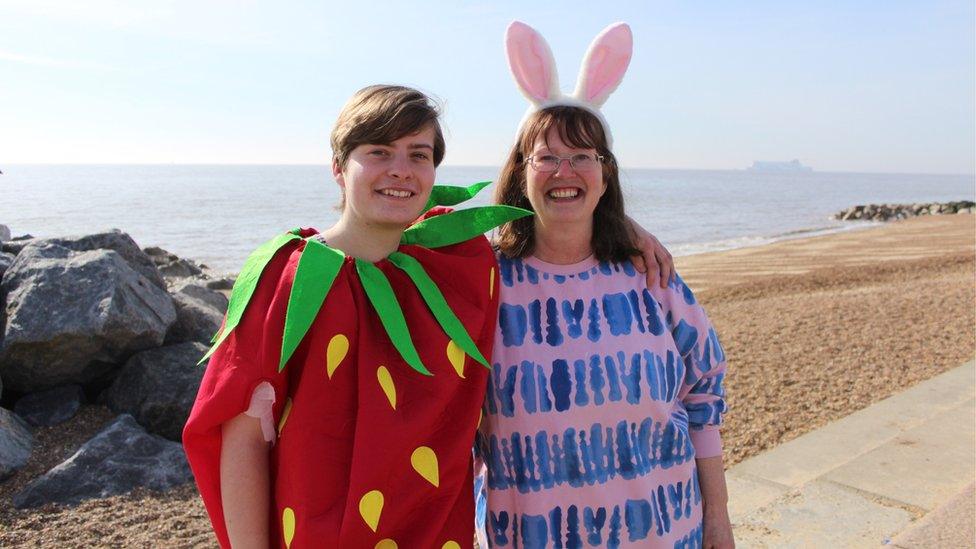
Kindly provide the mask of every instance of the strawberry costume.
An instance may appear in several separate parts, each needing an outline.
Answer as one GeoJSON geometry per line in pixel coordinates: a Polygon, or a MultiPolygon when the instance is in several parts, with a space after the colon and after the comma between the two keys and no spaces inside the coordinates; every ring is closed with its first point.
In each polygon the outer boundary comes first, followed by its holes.
{"type": "MultiPolygon", "coordinates": [[[[469,547],[473,537],[472,444],[485,392],[498,308],[498,273],[494,255],[482,232],[529,213],[514,207],[493,206],[449,212],[443,208],[434,209],[405,231],[398,251],[376,264],[349,257],[325,244],[314,229],[297,229],[276,237],[251,254],[235,284],[225,322],[208,354],[210,361],[184,432],[185,449],[220,544],[229,547],[220,494],[221,425],[248,409],[256,388],[269,386],[274,444],[270,451],[270,544],[279,547],[469,547]]],[[[456,204],[476,194],[487,182],[466,188],[436,186],[427,207],[456,204]]]]}

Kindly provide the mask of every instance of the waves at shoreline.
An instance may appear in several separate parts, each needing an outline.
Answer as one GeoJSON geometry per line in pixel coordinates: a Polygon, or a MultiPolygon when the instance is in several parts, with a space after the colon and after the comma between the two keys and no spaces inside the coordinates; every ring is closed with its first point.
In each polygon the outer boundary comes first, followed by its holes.
{"type": "Polygon", "coordinates": [[[809,238],[844,232],[861,230],[882,225],[882,222],[862,222],[860,223],[848,223],[841,225],[798,229],[779,234],[767,236],[748,236],[708,242],[676,244],[669,249],[674,257],[681,257],[700,254],[761,246],[781,241],[809,238]]]}

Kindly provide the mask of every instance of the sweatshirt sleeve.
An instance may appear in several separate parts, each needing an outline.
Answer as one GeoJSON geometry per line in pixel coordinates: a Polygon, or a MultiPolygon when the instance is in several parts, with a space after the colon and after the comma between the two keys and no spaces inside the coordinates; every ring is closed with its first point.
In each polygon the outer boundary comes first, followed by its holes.
{"type": "Polygon", "coordinates": [[[725,354],[714,328],[701,305],[697,301],[691,290],[677,274],[666,290],[655,288],[652,292],[659,298],[667,326],[682,357],[685,373],[679,397],[688,415],[690,437],[698,459],[722,455],[722,443],[719,430],[726,410],[724,379],[727,365],[725,354]]]}
{"type": "Polygon", "coordinates": [[[295,267],[299,254],[294,252],[303,244],[288,244],[277,252],[267,264],[239,323],[211,357],[204,373],[196,399],[183,433],[184,449],[221,547],[229,547],[222,509],[220,486],[221,427],[224,423],[248,410],[258,387],[271,387],[257,392],[266,400],[272,401],[273,418],[280,417],[288,389],[288,371],[278,371],[285,314],[295,267]]]}

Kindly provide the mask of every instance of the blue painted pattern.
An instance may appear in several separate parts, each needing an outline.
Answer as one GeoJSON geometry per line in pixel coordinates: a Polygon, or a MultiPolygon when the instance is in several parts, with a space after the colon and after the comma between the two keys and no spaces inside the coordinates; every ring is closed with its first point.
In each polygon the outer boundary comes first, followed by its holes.
{"type": "Polygon", "coordinates": [[[575,487],[586,485],[604,484],[618,477],[629,479],[649,474],[657,468],[666,469],[692,460],[695,454],[688,432],[688,418],[679,409],[663,422],[648,417],[638,423],[621,421],[613,425],[593,424],[588,428],[578,430],[572,427],[553,433],[543,430],[533,433],[514,433],[509,437],[489,436],[485,458],[488,468],[487,487],[496,490],[515,488],[522,494],[564,485],[575,487]]]}
{"type": "Polygon", "coordinates": [[[630,543],[650,543],[669,534],[676,528],[688,529],[688,520],[694,520],[690,531],[675,542],[674,548],[700,548],[702,536],[701,516],[695,513],[702,500],[697,477],[697,470],[693,469],[689,477],[681,481],[659,485],[649,490],[645,497],[635,499],[627,498],[612,506],[567,505],[554,507],[544,514],[511,513],[507,511],[489,512],[487,528],[488,540],[492,547],[574,549],[588,547],[619,547],[622,539],[630,543]]]}
{"type": "MultiPolygon", "coordinates": [[[[537,344],[545,341],[548,346],[559,347],[567,338],[578,339],[585,335],[591,342],[599,342],[604,335],[615,336],[628,335],[633,331],[660,335],[664,332],[660,315],[660,306],[648,290],[644,288],[640,294],[635,290],[624,293],[612,293],[603,295],[601,300],[591,299],[587,304],[581,299],[565,299],[558,301],[554,298],[530,301],[526,306],[516,304],[502,303],[499,314],[499,325],[502,335],[502,344],[507,347],[518,347],[531,342],[537,344]]],[[[684,342],[694,342],[696,334],[688,332],[689,326],[685,324],[680,327],[684,342]]]]}

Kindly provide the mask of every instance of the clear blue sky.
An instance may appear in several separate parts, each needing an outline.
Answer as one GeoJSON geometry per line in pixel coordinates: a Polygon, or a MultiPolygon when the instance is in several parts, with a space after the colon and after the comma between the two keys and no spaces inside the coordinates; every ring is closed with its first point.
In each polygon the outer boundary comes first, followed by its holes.
{"type": "Polygon", "coordinates": [[[224,1],[0,0],[0,163],[326,163],[330,125],[348,96],[370,83],[406,83],[445,100],[449,165],[498,165],[526,105],[514,87],[504,57],[501,34],[515,17],[539,29],[552,44],[565,90],[572,88],[583,52],[595,34],[614,20],[629,21],[635,33],[635,54],[625,81],[604,107],[622,163],[627,167],[743,168],[755,160],[799,160],[820,170],[886,172],[974,173],[976,162],[976,17],[972,0],[770,2],[637,1],[633,2],[528,2],[224,1]]]}

